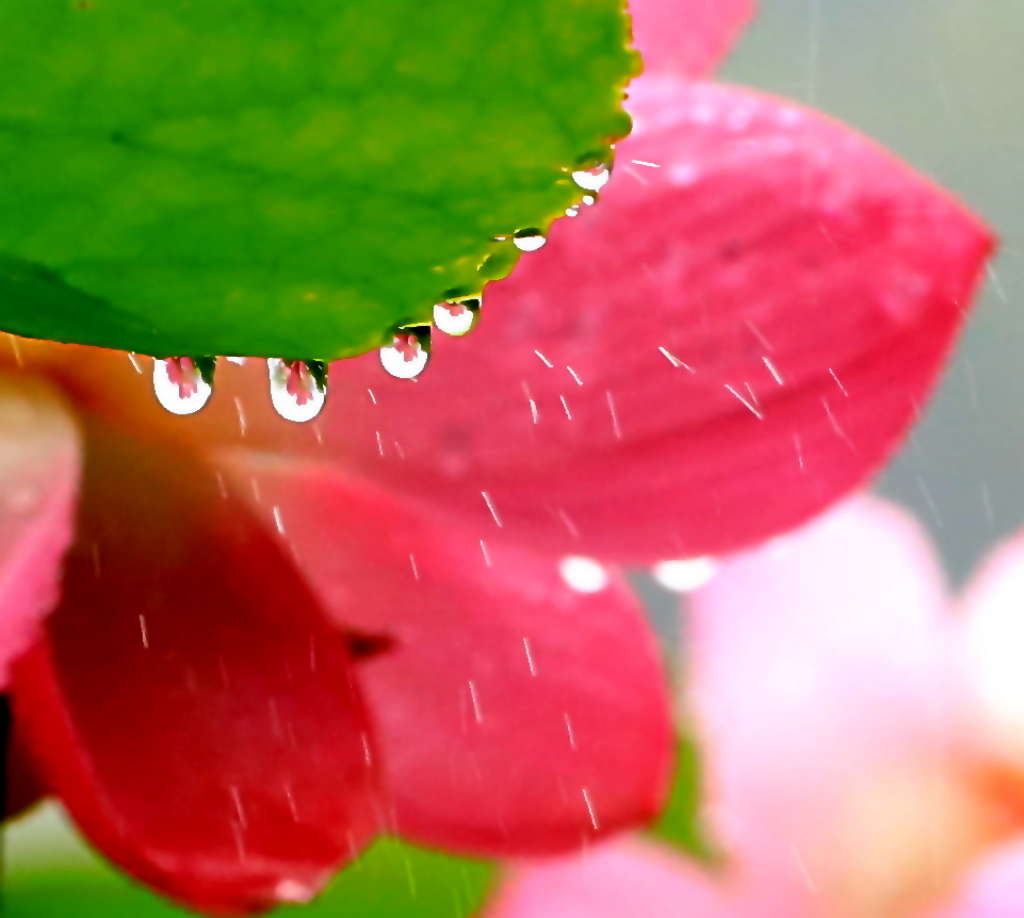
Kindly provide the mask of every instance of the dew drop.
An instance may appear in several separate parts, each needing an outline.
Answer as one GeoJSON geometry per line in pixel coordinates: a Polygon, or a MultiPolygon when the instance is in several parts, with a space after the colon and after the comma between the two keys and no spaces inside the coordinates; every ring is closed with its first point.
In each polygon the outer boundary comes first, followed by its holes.
{"type": "Polygon", "coordinates": [[[604,589],[609,584],[609,575],[605,568],[596,560],[588,557],[580,556],[565,556],[559,563],[559,571],[565,584],[577,592],[588,593],[595,593],[604,589]]]}
{"type": "Polygon", "coordinates": [[[575,205],[568,207],[565,211],[565,215],[569,217],[575,217],[579,215],[580,209],[579,205],[575,205]]]}
{"type": "Polygon", "coordinates": [[[290,361],[271,357],[267,362],[272,405],[277,413],[284,419],[298,423],[308,422],[318,416],[322,410],[327,397],[326,365],[318,361],[290,361]]]}
{"type": "Polygon", "coordinates": [[[446,302],[435,304],[433,312],[434,324],[437,329],[448,335],[459,336],[467,334],[475,325],[480,310],[481,302],[479,298],[472,298],[453,302],[446,302]]]}
{"type": "Polygon", "coordinates": [[[515,246],[520,250],[524,252],[535,252],[544,246],[547,241],[546,237],[538,230],[532,228],[518,231],[514,234],[513,241],[515,246]]]}
{"type": "Polygon", "coordinates": [[[422,373],[429,359],[429,328],[418,327],[414,328],[399,329],[393,336],[392,344],[382,347],[380,351],[380,360],[385,371],[396,378],[411,379],[422,373]]]}
{"type": "Polygon", "coordinates": [[[682,593],[695,591],[711,580],[716,571],[716,564],[710,557],[703,556],[687,559],[668,560],[657,563],[651,570],[652,575],[662,586],[671,591],[682,593]]]}
{"type": "Polygon", "coordinates": [[[601,163],[591,168],[577,170],[572,173],[573,180],[579,187],[587,191],[598,192],[607,184],[611,176],[611,171],[607,164],[601,163]]]}
{"type": "Polygon", "coordinates": [[[588,194],[583,196],[582,203],[587,206],[592,206],[596,204],[598,199],[597,194],[588,194]]]}
{"type": "Polygon", "coordinates": [[[184,416],[196,413],[206,405],[212,395],[212,377],[213,361],[195,360],[186,356],[154,360],[153,371],[153,382],[155,395],[162,407],[172,414],[184,416]]]}

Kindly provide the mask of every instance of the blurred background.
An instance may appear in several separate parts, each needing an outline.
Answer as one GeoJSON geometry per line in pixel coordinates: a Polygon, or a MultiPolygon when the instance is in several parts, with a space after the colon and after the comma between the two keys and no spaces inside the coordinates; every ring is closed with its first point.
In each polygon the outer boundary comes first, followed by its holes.
{"type": "MultiPolygon", "coordinates": [[[[1016,0],[762,0],[760,14],[719,78],[800,100],[857,127],[963,198],[995,227],[1003,242],[974,317],[943,382],[924,419],[877,485],[884,494],[911,508],[934,536],[952,578],[960,582],[992,542],[1024,525],[1024,319],[1016,302],[1024,286],[1024,86],[1021,76],[1021,51],[1024,47],[1024,4],[1016,0]]],[[[15,916],[136,916],[185,914],[128,885],[84,851],[52,810],[43,809],[5,833],[4,915],[15,916]]],[[[465,914],[480,897],[488,881],[488,869],[465,861],[451,861],[387,843],[358,867],[346,873],[322,903],[295,915],[352,915],[451,916],[465,914]]],[[[674,621],[677,599],[646,585],[641,586],[658,621],[674,621]]]]}

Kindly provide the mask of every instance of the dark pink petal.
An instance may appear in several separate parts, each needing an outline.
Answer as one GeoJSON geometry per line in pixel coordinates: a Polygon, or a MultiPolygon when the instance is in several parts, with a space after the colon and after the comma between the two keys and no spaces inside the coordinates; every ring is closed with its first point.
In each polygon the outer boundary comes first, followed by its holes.
{"type": "Polygon", "coordinates": [[[634,43],[644,59],[645,72],[667,72],[694,77],[709,73],[729,49],[741,30],[755,13],[756,0],[630,0],[629,6],[633,19],[634,43]]]}
{"type": "Polygon", "coordinates": [[[241,502],[222,496],[209,469],[186,452],[170,453],[97,432],[90,437],[82,520],[77,542],[69,554],[62,603],[47,623],[45,637],[16,667],[13,682],[16,722],[49,787],[59,796],[88,837],[112,860],[163,892],[208,911],[239,912],[312,896],[336,868],[359,850],[373,832],[368,726],[353,680],[347,637],[321,620],[316,603],[279,548],[241,502]]]}
{"type": "Polygon", "coordinates": [[[388,649],[362,662],[357,676],[370,710],[396,831],[420,842],[496,854],[543,852],[577,847],[588,839],[650,820],[663,798],[670,765],[671,730],[665,684],[655,642],[636,599],[619,576],[596,569],[595,593],[574,591],[562,578],[557,560],[508,543],[496,525],[468,531],[443,518],[436,520],[395,499],[351,482],[332,468],[235,455],[232,480],[279,529],[323,605],[347,628],[388,649]]]}
{"type": "Polygon", "coordinates": [[[698,867],[666,849],[637,840],[599,846],[579,855],[516,865],[496,892],[493,903],[484,913],[484,918],[623,918],[630,915],[654,918],[754,918],[754,911],[737,910],[717,883],[712,873],[702,873],[698,867]]]}
{"type": "Polygon", "coordinates": [[[511,279],[489,287],[479,330],[467,339],[436,340],[427,372],[416,384],[384,377],[374,357],[335,365],[325,452],[357,463],[366,475],[465,520],[472,532],[494,527],[481,491],[487,491],[508,535],[547,549],[638,561],[722,552],[763,538],[812,516],[877,470],[917,417],[960,328],[992,242],[985,228],[953,199],[873,144],[835,122],[786,102],[733,87],[652,80],[635,100],[639,132],[619,146],[617,173],[597,206],[556,224],[547,247],[525,259],[511,279]]]}
{"type": "Polygon", "coordinates": [[[9,664],[26,649],[37,632],[38,623],[57,601],[61,558],[72,537],[74,508],[78,485],[80,454],[77,427],[63,400],[40,379],[0,374],[0,690],[8,683],[9,664]]]}
{"type": "Polygon", "coordinates": [[[688,699],[698,726],[708,773],[708,804],[717,837],[740,869],[766,885],[816,890],[817,914],[829,912],[824,903],[846,903],[856,915],[895,915],[894,900],[919,901],[952,873],[984,827],[959,779],[967,754],[962,694],[953,653],[954,624],[935,557],[921,529],[897,508],[860,498],[842,505],[808,526],[765,547],[727,560],[709,584],[693,594],[686,632],[690,638],[688,699]]]}
{"type": "Polygon", "coordinates": [[[17,730],[13,730],[8,742],[7,756],[0,769],[3,779],[2,793],[0,793],[0,822],[17,817],[45,794],[35,770],[19,737],[17,730]]]}

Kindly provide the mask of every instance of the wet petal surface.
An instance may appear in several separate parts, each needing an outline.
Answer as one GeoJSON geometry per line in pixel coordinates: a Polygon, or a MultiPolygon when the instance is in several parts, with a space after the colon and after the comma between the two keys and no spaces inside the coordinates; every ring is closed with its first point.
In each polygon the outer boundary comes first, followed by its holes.
{"type": "Polygon", "coordinates": [[[93,843],[130,873],[192,906],[210,911],[242,912],[279,902],[309,898],[344,861],[355,855],[375,829],[369,750],[373,744],[353,680],[348,638],[321,619],[312,596],[261,525],[237,502],[223,497],[209,468],[184,451],[173,453],[94,429],[90,436],[84,500],[77,541],[68,558],[62,603],[48,622],[44,639],[19,663],[14,678],[15,718],[43,776],[93,843]]]}
{"type": "Polygon", "coordinates": [[[437,340],[429,371],[414,384],[382,378],[371,360],[336,365],[331,381],[335,408],[324,424],[325,447],[390,487],[486,528],[491,514],[479,495],[485,489],[501,509],[506,534],[558,551],[636,561],[693,556],[732,549],[795,525],[864,480],[892,452],[921,409],[965,316],[991,241],[986,229],[953,199],[870,142],[836,122],[778,99],[731,87],[655,78],[638,85],[632,101],[638,132],[619,147],[616,174],[598,205],[554,226],[547,247],[527,258],[512,278],[489,289],[478,331],[465,340],[437,340]]]}
{"type": "Polygon", "coordinates": [[[290,547],[322,603],[344,627],[387,649],[361,662],[357,676],[368,703],[390,805],[391,826],[411,840],[482,853],[519,854],[575,848],[586,840],[651,819],[663,798],[670,766],[671,731],[665,684],[656,645],[638,603],[620,576],[593,563],[574,566],[507,543],[494,519],[487,530],[465,531],[447,521],[431,519],[326,467],[235,455],[231,467],[232,488],[261,495],[256,507],[276,522],[282,543],[290,547]]]}

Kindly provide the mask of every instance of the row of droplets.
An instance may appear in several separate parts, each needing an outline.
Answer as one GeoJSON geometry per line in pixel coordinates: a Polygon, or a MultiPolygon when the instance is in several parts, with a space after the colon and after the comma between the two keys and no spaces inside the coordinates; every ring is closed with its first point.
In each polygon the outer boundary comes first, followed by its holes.
{"type": "MultiPolygon", "coordinates": [[[[323,409],[327,394],[327,367],[322,361],[270,358],[266,360],[272,406],[281,417],[299,423],[314,420],[323,409]]],[[[177,415],[195,414],[209,402],[213,393],[215,358],[173,357],[155,360],[153,366],[153,382],[156,398],[167,411],[177,415]]],[[[398,328],[389,344],[380,348],[379,357],[385,371],[395,378],[412,379],[423,373],[429,359],[431,329],[428,325],[398,328]]],[[[461,336],[473,330],[480,308],[480,298],[440,303],[434,306],[434,327],[448,335],[461,336]]],[[[227,358],[229,362],[244,363],[247,358],[227,358]]]]}
{"type": "MultiPolygon", "coordinates": [[[[327,398],[327,367],[322,361],[269,358],[267,362],[271,400],[274,409],[282,418],[299,423],[311,421],[321,413],[327,398]]],[[[212,398],[215,358],[172,357],[154,360],[153,375],[154,391],[158,401],[169,412],[178,415],[189,415],[200,411],[212,398]]],[[[383,346],[378,355],[385,371],[395,378],[412,379],[422,374],[429,360],[431,326],[408,326],[397,329],[390,344],[383,346]]],[[[477,297],[438,303],[433,308],[433,327],[448,335],[463,336],[473,329],[480,311],[481,299],[477,297]]],[[[610,168],[603,163],[593,167],[572,172],[573,181],[584,191],[583,204],[596,204],[597,195],[610,178],[610,168]]],[[[538,229],[518,230],[512,237],[513,244],[523,252],[534,252],[545,246],[546,238],[538,229]]],[[[580,211],[578,205],[566,209],[566,216],[576,216],[580,211]]],[[[229,362],[244,363],[246,358],[229,358],[229,362]]]]}

